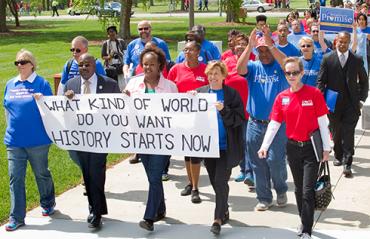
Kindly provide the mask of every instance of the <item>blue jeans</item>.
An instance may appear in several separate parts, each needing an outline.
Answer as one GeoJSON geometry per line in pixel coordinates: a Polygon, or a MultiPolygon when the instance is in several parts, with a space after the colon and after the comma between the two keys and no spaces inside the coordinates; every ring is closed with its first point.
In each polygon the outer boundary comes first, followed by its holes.
{"type": "Polygon", "coordinates": [[[139,156],[145,169],[146,173],[149,183],[149,190],[146,208],[144,216],[144,220],[154,220],[158,214],[163,214],[166,210],[164,194],[162,179],[162,174],[168,162],[169,156],[163,155],[158,155],[140,154],[139,156]]]}
{"type": "Polygon", "coordinates": [[[48,154],[50,145],[41,145],[43,146],[31,147],[7,147],[8,161],[8,166],[10,181],[10,190],[11,202],[10,217],[18,222],[23,222],[26,214],[26,203],[25,180],[27,164],[27,161],[29,161],[35,177],[40,196],[40,207],[47,208],[54,206],[55,202],[54,185],[51,174],[48,168],[48,154]]]}
{"type": "MultiPolygon", "coordinates": [[[[245,145],[245,157],[244,158],[240,163],[241,173],[242,171],[245,175],[247,179],[248,178],[254,179],[254,177],[252,165],[250,158],[247,152],[247,145],[245,145]]],[[[246,144],[246,138],[247,132],[248,120],[247,120],[244,125],[243,130],[245,130],[244,137],[245,144],[246,144]]]]}
{"type": "Polygon", "coordinates": [[[258,202],[264,202],[271,203],[273,199],[271,188],[271,180],[272,180],[274,188],[277,194],[281,194],[287,192],[288,188],[286,181],[287,179],[287,170],[285,158],[286,158],[286,146],[287,138],[285,134],[285,125],[282,124],[273,141],[268,151],[267,159],[260,159],[257,152],[262,144],[263,139],[267,129],[267,124],[256,122],[250,119],[248,123],[247,132],[247,153],[251,161],[255,177],[255,182],[257,198],[258,202]]]}

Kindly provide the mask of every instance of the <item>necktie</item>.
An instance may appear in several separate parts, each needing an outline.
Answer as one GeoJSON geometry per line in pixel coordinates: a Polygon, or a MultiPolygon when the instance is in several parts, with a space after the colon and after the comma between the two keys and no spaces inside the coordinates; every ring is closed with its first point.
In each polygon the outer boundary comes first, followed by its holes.
{"type": "Polygon", "coordinates": [[[340,63],[342,67],[343,68],[346,62],[345,56],[346,55],[342,54],[340,56],[340,63]]]}
{"type": "Polygon", "coordinates": [[[91,93],[90,88],[90,84],[91,84],[88,80],[84,80],[83,85],[84,83],[84,87],[83,94],[90,94],[91,93]]]}

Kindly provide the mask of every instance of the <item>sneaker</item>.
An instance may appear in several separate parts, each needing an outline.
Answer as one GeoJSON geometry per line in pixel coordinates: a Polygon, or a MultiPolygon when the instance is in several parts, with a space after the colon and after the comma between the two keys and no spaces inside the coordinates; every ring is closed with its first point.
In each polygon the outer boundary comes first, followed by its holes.
{"type": "Polygon", "coordinates": [[[162,181],[168,181],[170,178],[168,174],[164,173],[163,175],[162,173],[162,181]]]}
{"type": "Polygon", "coordinates": [[[50,216],[54,214],[55,210],[54,211],[55,204],[54,202],[54,205],[48,208],[42,208],[42,216],[50,216]]]}
{"type": "Polygon", "coordinates": [[[312,237],[307,233],[303,233],[300,238],[301,239],[312,239],[312,237]]]}
{"type": "Polygon", "coordinates": [[[5,230],[8,231],[14,231],[18,229],[20,227],[25,225],[25,223],[23,222],[17,222],[13,219],[10,219],[8,224],[5,226],[5,230]]]}
{"type": "Polygon", "coordinates": [[[181,191],[181,196],[186,196],[191,194],[192,190],[192,185],[188,184],[190,185],[188,185],[184,188],[185,189],[181,191]]]}
{"type": "Polygon", "coordinates": [[[278,194],[277,197],[277,206],[280,207],[285,207],[287,204],[287,194],[285,193],[281,193],[283,194],[278,194]]]}
{"type": "Polygon", "coordinates": [[[254,187],[254,179],[251,177],[246,177],[244,180],[244,184],[248,185],[250,187],[254,187]]]}
{"type": "Polygon", "coordinates": [[[191,199],[192,203],[201,203],[201,199],[199,195],[199,191],[197,190],[192,190],[191,195],[191,199]]]}
{"type": "Polygon", "coordinates": [[[271,203],[264,202],[263,201],[259,202],[255,207],[255,210],[258,211],[265,211],[269,209],[269,208],[273,206],[273,205],[272,201],[271,203]]]}
{"type": "Polygon", "coordinates": [[[240,182],[244,181],[245,177],[245,174],[244,173],[240,173],[234,180],[236,182],[240,182]]]}

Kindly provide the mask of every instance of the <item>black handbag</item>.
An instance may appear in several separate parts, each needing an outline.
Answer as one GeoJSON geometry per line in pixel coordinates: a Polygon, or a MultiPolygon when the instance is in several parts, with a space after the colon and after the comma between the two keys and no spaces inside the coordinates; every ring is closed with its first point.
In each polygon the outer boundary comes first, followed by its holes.
{"type": "Polygon", "coordinates": [[[315,210],[323,211],[327,208],[331,201],[333,196],[331,188],[332,188],[330,180],[329,164],[327,160],[326,162],[321,162],[319,167],[318,176],[315,188],[315,210]]]}

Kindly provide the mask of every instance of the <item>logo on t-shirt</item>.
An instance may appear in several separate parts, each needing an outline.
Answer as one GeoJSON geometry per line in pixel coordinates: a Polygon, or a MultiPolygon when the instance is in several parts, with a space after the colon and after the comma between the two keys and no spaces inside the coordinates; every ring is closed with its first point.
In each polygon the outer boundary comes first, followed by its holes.
{"type": "Polygon", "coordinates": [[[313,104],[312,100],[303,100],[302,102],[302,106],[313,106],[313,104]]]}
{"type": "Polygon", "coordinates": [[[290,98],[288,97],[283,97],[282,100],[282,105],[288,105],[290,101],[290,98]]]}
{"type": "Polygon", "coordinates": [[[198,81],[205,82],[205,78],[201,76],[197,76],[199,77],[196,77],[197,82],[198,81]]]}

